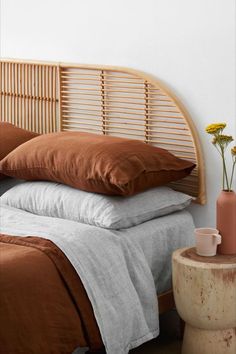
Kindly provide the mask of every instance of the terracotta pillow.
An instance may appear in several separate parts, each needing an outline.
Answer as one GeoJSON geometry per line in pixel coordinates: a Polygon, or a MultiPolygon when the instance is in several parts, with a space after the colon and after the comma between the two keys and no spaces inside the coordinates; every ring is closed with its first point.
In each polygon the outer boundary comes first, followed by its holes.
{"type": "Polygon", "coordinates": [[[82,190],[112,195],[131,195],[155,186],[163,185],[176,180],[183,178],[191,172],[195,165],[191,162],[179,159],[165,150],[144,143],[136,140],[125,139],[121,138],[80,132],[62,132],[42,135],[20,146],[9,154],[0,164],[0,171],[7,175],[28,180],[46,180],[60,182],[82,190]]]}
{"type": "MultiPolygon", "coordinates": [[[[5,122],[0,122],[0,160],[1,160],[13,150],[20,145],[33,138],[39,135],[37,134],[17,127],[12,124],[5,122]]],[[[5,177],[5,176],[1,174],[0,175],[0,179],[6,178],[5,177]]]]}

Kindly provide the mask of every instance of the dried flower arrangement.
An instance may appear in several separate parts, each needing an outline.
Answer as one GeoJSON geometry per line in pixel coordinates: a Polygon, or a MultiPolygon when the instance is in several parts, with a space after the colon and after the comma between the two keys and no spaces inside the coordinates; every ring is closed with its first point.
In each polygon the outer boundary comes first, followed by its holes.
{"type": "Polygon", "coordinates": [[[232,161],[232,169],[230,178],[228,177],[228,173],[225,160],[225,153],[228,146],[234,139],[231,135],[227,135],[223,134],[223,132],[226,126],[226,123],[215,123],[207,126],[205,130],[209,134],[213,135],[213,136],[212,144],[214,145],[221,156],[222,157],[223,171],[222,189],[227,191],[231,191],[232,189],[233,177],[235,169],[236,161],[236,146],[235,146],[231,149],[232,161]]]}

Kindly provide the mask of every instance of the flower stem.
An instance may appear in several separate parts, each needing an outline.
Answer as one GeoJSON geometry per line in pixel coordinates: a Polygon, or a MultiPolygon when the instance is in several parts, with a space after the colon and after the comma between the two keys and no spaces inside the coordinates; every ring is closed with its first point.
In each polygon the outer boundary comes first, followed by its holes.
{"type": "Polygon", "coordinates": [[[235,161],[233,163],[231,176],[230,181],[230,190],[231,190],[233,179],[234,171],[236,162],[236,158],[235,161]]]}
{"type": "MultiPolygon", "coordinates": [[[[224,191],[225,187],[225,174],[224,167],[223,165],[222,172],[222,188],[224,191]]],[[[215,147],[218,152],[221,156],[222,158],[222,162],[223,160],[223,151],[220,145],[219,144],[220,150],[217,146],[217,144],[214,144],[215,147]]],[[[216,137],[216,134],[215,135],[216,137]]]]}
{"type": "Polygon", "coordinates": [[[224,149],[221,147],[222,156],[223,166],[223,173],[225,177],[226,181],[226,184],[227,190],[230,190],[229,185],[228,179],[226,166],[224,153],[224,149]]]}
{"type": "Polygon", "coordinates": [[[222,170],[222,180],[223,184],[222,182],[223,186],[223,191],[225,188],[225,178],[224,167],[222,170]]]}

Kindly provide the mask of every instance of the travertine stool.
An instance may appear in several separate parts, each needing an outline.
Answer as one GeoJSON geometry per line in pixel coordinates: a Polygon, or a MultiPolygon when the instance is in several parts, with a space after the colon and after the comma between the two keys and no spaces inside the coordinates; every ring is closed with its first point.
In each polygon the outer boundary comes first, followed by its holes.
{"type": "Polygon", "coordinates": [[[236,256],[232,256],[217,255],[213,257],[203,257],[196,254],[195,248],[187,248],[174,251],[172,259],[174,296],[177,310],[180,316],[186,322],[182,350],[182,354],[236,354],[236,256]]]}

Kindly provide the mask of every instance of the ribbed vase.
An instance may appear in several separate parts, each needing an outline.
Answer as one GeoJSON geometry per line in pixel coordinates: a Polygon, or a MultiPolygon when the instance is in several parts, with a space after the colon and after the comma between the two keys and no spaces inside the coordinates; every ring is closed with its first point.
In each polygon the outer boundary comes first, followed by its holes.
{"type": "Polygon", "coordinates": [[[217,213],[217,227],[222,237],[222,243],[218,247],[218,252],[225,255],[236,254],[236,193],[233,191],[221,191],[218,197],[216,205],[217,213]]]}

